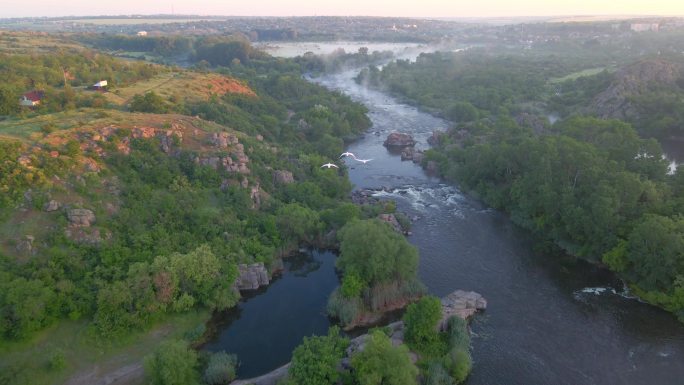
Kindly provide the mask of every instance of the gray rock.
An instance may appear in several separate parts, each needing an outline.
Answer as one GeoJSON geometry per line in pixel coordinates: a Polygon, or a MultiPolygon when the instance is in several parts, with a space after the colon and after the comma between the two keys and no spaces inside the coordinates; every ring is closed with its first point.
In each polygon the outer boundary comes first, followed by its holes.
{"type": "Polygon", "coordinates": [[[392,147],[396,148],[405,147],[410,147],[415,146],[416,142],[410,134],[395,132],[391,132],[388,136],[383,145],[387,147],[392,147]]]}
{"type": "Polygon", "coordinates": [[[438,166],[436,162],[434,161],[428,161],[425,167],[426,167],[426,171],[430,173],[436,173],[438,169],[438,166]]]}
{"type": "Polygon", "coordinates": [[[61,204],[55,200],[50,200],[49,202],[44,205],[44,211],[49,212],[51,212],[59,210],[61,206],[61,204]]]}
{"type": "Polygon", "coordinates": [[[445,330],[448,324],[448,319],[453,316],[457,316],[463,319],[468,319],[478,311],[481,310],[485,310],[487,306],[487,301],[481,294],[471,291],[457,290],[442,298],[443,317],[439,325],[439,330],[445,330]]]}
{"type": "Polygon", "coordinates": [[[89,227],[95,222],[96,218],[94,214],[91,210],[78,208],[76,209],[71,209],[67,210],[67,217],[69,222],[71,226],[80,227],[89,227]]]}
{"type": "Polygon", "coordinates": [[[268,285],[270,282],[269,275],[262,261],[258,263],[250,264],[242,264],[238,265],[239,274],[236,283],[237,288],[240,290],[251,290],[258,289],[259,287],[268,285]]]}
{"type": "Polygon", "coordinates": [[[423,162],[424,156],[424,152],[422,151],[415,151],[412,157],[413,164],[414,163],[420,164],[423,162]]]}
{"type": "Polygon", "coordinates": [[[16,250],[20,253],[22,254],[29,255],[33,254],[34,249],[33,244],[35,240],[35,237],[31,235],[25,235],[22,240],[19,241],[16,246],[16,250]]]}

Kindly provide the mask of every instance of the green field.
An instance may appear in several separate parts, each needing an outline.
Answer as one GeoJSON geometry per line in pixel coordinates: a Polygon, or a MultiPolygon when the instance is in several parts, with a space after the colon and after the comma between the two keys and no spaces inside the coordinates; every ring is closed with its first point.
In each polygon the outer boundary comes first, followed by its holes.
{"type": "MultiPolygon", "coordinates": [[[[39,333],[27,341],[0,343],[0,384],[9,379],[8,385],[19,385],[62,384],[68,379],[78,377],[82,379],[69,383],[94,383],[105,375],[123,367],[141,363],[144,356],[148,354],[163,340],[171,338],[180,338],[204,324],[209,317],[209,311],[200,310],[166,317],[145,332],[135,333],[116,341],[102,341],[95,338],[86,321],[63,321],[39,333]],[[64,356],[64,365],[62,369],[51,368],[50,361],[56,355],[64,356]]],[[[136,375],[139,383],[139,369],[136,375]]]]}

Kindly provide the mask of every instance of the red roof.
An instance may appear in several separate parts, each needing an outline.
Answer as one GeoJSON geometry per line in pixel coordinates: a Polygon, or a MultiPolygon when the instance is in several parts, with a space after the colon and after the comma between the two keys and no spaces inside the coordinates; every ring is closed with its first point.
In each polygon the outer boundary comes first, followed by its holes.
{"type": "Polygon", "coordinates": [[[25,98],[34,102],[40,101],[44,96],[44,91],[39,91],[35,90],[26,93],[23,95],[25,98]]]}

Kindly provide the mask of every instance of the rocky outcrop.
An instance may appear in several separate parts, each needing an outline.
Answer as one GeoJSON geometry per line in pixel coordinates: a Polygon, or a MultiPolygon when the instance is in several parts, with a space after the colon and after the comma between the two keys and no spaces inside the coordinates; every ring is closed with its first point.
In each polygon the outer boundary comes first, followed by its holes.
{"type": "Polygon", "coordinates": [[[252,205],[252,209],[259,209],[261,205],[261,192],[260,185],[257,181],[256,185],[251,187],[250,194],[253,203],[252,205]]]}
{"type": "Polygon", "coordinates": [[[16,249],[20,254],[27,255],[32,255],[34,251],[34,246],[33,244],[35,240],[35,237],[31,235],[25,235],[18,243],[17,241],[16,249]]]}
{"type": "Polygon", "coordinates": [[[43,208],[45,212],[53,212],[58,210],[61,208],[61,204],[57,201],[55,200],[51,200],[45,204],[43,208]]]}
{"type": "Polygon", "coordinates": [[[632,101],[633,97],[645,92],[654,87],[674,85],[681,76],[681,69],[677,64],[660,59],[642,61],[623,68],[615,74],[615,79],[607,89],[596,96],[591,104],[594,111],[600,118],[628,119],[636,117],[638,113],[632,101]]]}
{"type": "Polygon", "coordinates": [[[270,282],[269,275],[262,261],[258,263],[250,264],[242,264],[238,265],[238,277],[236,283],[236,287],[240,290],[252,290],[257,289],[262,286],[267,286],[270,282]]]}
{"type": "Polygon", "coordinates": [[[449,318],[456,316],[466,320],[473,316],[478,311],[487,309],[487,301],[481,294],[471,291],[457,290],[441,299],[442,305],[442,319],[439,327],[441,331],[446,330],[449,318]]]}
{"type": "Polygon", "coordinates": [[[106,230],[102,230],[96,227],[87,227],[69,226],[65,231],[65,236],[75,242],[85,244],[97,245],[103,242],[111,239],[112,235],[110,231],[106,230]]]}
{"type": "Polygon", "coordinates": [[[67,217],[70,226],[75,227],[89,227],[95,222],[96,218],[94,214],[91,210],[79,208],[67,210],[67,217]]]}
{"type": "Polygon", "coordinates": [[[250,379],[238,380],[231,382],[230,385],[274,385],[278,384],[281,379],[287,375],[291,363],[288,363],[264,375],[250,379]]]}
{"type": "Polygon", "coordinates": [[[222,132],[218,133],[212,133],[210,140],[213,145],[219,148],[226,148],[230,145],[234,145],[238,144],[238,137],[233,134],[226,132],[222,132]]]}
{"type": "Polygon", "coordinates": [[[410,147],[415,146],[416,142],[410,134],[395,132],[391,132],[386,139],[383,144],[384,146],[390,148],[395,148],[410,147]]]}
{"type": "Polygon", "coordinates": [[[401,234],[405,234],[405,231],[399,222],[394,214],[379,214],[377,218],[384,222],[389,224],[394,230],[401,234]]]}
{"type": "Polygon", "coordinates": [[[174,154],[173,148],[176,144],[182,140],[182,133],[179,131],[167,130],[159,133],[158,135],[160,142],[160,146],[162,151],[168,155],[174,154]]]}
{"type": "Polygon", "coordinates": [[[276,170],[273,174],[273,180],[274,184],[289,184],[294,182],[294,178],[292,172],[283,170],[276,170]]]}
{"type": "Polygon", "coordinates": [[[402,161],[409,160],[413,161],[415,163],[421,163],[424,158],[424,152],[421,150],[417,150],[413,147],[407,147],[402,150],[401,155],[401,159],[402,161]]]}
{"type": "Polygon", "coordinates": [[[425,170],[429,173],[434,174],[436,174],[438,170],[438,164],[434,161],[428,161],[425,166],[425,170]]]}

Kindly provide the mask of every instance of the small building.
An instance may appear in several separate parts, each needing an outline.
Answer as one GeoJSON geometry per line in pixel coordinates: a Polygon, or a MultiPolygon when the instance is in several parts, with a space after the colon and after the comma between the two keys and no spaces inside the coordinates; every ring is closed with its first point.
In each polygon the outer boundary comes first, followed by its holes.
{"type": "Polygon", "coordinates": [[[41,101],[44,97],[44,91],[40,90],[33,90],[22,95],[19,102],[21,106],[28,107],[34,107],[40,104],[41,101]]]}
{"type": "Polygon", "coordinates": [[[147,36],[148,32],[147,34],[147,31],[140,31],[135,35],[143,37],[146,36],[147,36]]]}
{"type": "Polygon", "coordinates": [[[90,89],[98,91],[106,91],[108,83],[107,80],[101,80],[91,86],[90,89]]]}

